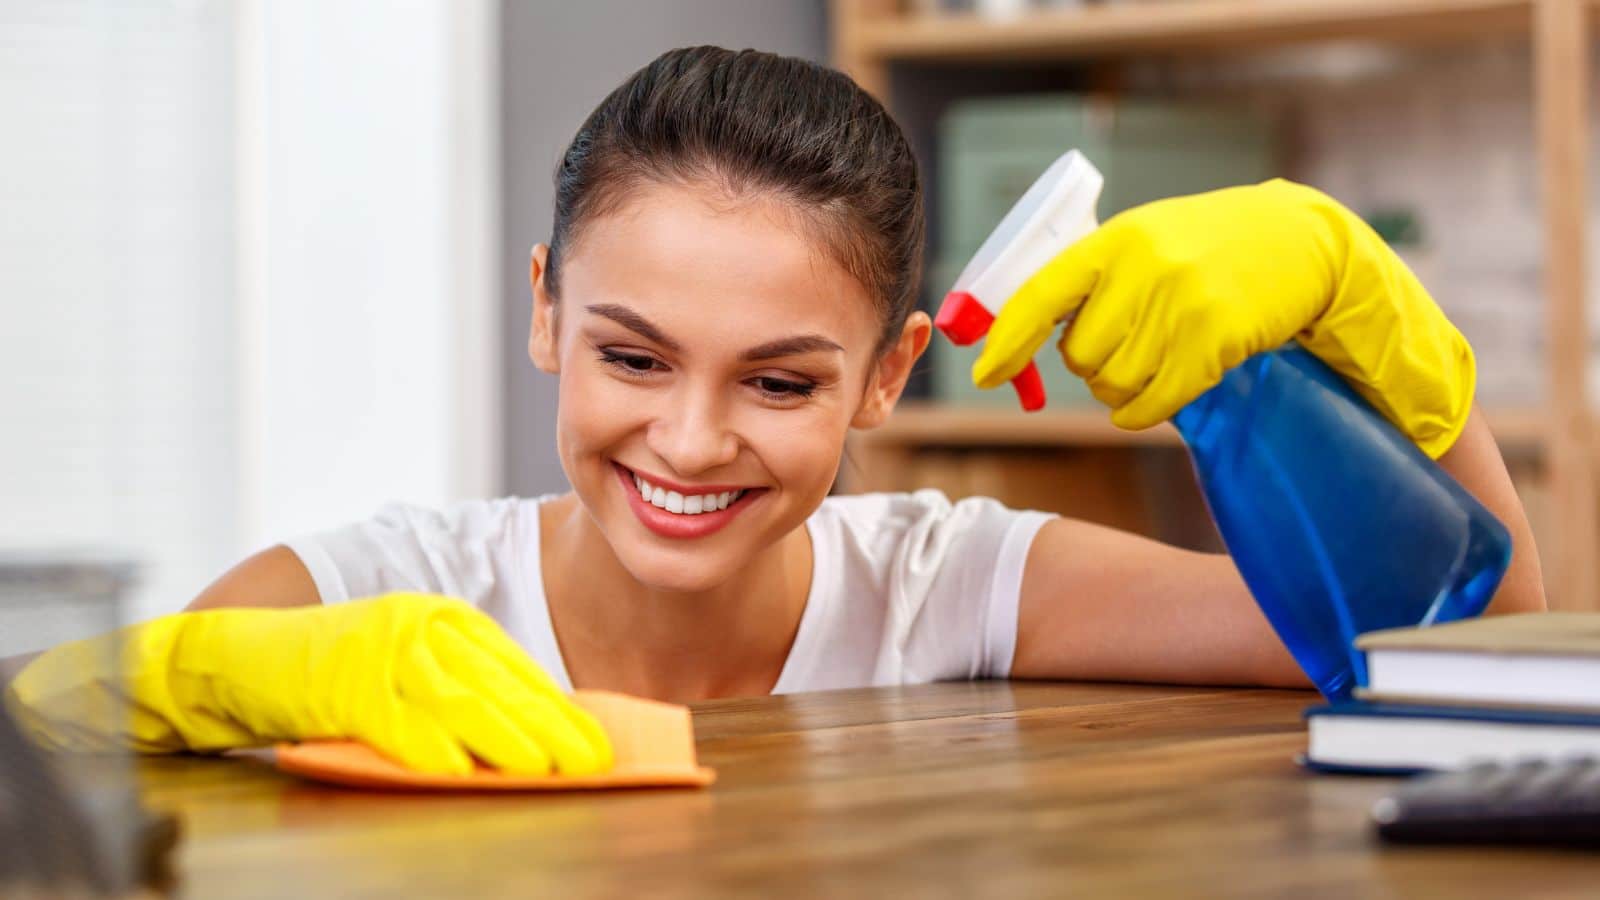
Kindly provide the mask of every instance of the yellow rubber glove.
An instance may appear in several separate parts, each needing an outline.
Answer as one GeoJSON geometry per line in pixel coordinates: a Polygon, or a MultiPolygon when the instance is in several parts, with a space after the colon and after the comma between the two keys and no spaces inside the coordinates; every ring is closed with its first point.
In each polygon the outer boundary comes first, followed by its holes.
{"type": "Polygon", "coordinates": [[[1433,458],[1442,454],[1455,442],[1471,411],[1476,369],[1471,348],[1404,264],[1364,222],[1325,194],[1300,184],[1276,181],[1159,201],[1121,213],[1044,266],[1003,305],[972,371],[975,384],[988,389],[1004,383],[1022,369],[1058,324],[1077,312],[1058,345],[1069,369],[1086,380],[1094,395],[1113,409],[1113,423],[1135,430],[1167,420],[1244,359],[1295,339],[1342,375],[1365,398],[1433,458]]]}
{"type": "Polygon", "coordinates": [[[292,740],[347,738],[360,740],[415,770],[466,775],[472,768],[471,755],[509,772],[587,774],[610,769],[613,754],[605,733],[487,615],[459,600],[422,594],[391,594],[345,604],[287,609],[225,609],[177,614],[50,650],[28,665],[12,683],[5,698],[14,715],[41,744],[58,749],[95,750],[110,745],[129,746],[141,752],[212,751],[292,740]]]}

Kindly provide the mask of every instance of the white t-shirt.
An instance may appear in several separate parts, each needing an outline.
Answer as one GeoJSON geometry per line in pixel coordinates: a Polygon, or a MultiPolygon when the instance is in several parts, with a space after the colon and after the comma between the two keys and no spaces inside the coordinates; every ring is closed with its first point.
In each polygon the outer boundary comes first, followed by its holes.
{"type": "MultiPolygon", "coordinates": [[[[1009,676],[1015,646],[1019,595],[1025,560],[1033,539],[1050,514],[1009,509],[994,500],[973,497],[953,504],[937,490],[912,493],[828,497],[806,522],[813,548],[813,575],[799,630],[772,693],[1009,676]]],[[[541,568],[538,506],[546,498],[469,501],[441,511],[402,505],[387,506],[373,519],[288,542],[312,575],[324,604],[395,591],[419,591],[461,597],[485,611],[566,689],[572,688],[546,606],[541,568]]]]}

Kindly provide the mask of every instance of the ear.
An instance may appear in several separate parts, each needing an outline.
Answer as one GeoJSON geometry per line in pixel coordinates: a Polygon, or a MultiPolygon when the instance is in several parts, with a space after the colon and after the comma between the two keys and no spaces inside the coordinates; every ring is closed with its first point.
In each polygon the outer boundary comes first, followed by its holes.
{"type": "Polygon", "coordinates": [[[556,316],[554,301],[547,288],[546,277],[549,247],[541,242],[533,248],[530,256],[529,277],[533,305],[528,349],[530,360],[542,371],[553,374],[559,373],[559,356],[557,351],[556,316]]]}
{"type": "Polygon", "coordinates": [[[851,422],[852,427],[865,429],[876,427],[886,419],[899,399],[916,362],[927,348],[931,335],[931,320],[925,312],[915,311],[909,315],[898,339],[878,360],[874,373],[869,379],[862,403],[851,422]]]}

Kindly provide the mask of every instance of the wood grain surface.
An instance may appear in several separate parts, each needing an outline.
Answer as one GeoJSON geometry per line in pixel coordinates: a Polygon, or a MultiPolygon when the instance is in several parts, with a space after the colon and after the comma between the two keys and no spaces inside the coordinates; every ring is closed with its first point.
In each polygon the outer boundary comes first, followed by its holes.
{"type": "Polygon", "coordinates": [[[1366,810],[1395,780],[1308,774],[1292,761],[1306,741],[1300,713],[1316,696],[1302,692],[1149,686],[984,682],[831,692],[706,703],[694,708],[700,762],[719,769],[719,783],[707,790],[618,791],[568,795],[404,795],[342,790],[300,782],[250,758],[150,758],[141,764],[148,802],[182,815],[186,835],[178,861],[181,897],[381,897],[1048,896],[1413,897],[1600,896],[1600,855],[1566,851],[1384,847],[1370,837],[1366,810]]]}

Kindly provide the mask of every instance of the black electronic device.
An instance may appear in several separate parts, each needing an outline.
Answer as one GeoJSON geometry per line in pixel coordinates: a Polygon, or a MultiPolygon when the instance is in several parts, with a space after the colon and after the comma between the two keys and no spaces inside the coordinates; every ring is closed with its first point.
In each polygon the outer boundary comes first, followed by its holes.
{"type": "Polygon", "coordinates": [[[1481,763],[1461,769],[1417,777],[1373,805],[1372,818],[1382,839],[1398,843],[1534,844],[1600,848],[1600,758],[1578,757],[1481,763]]]}

